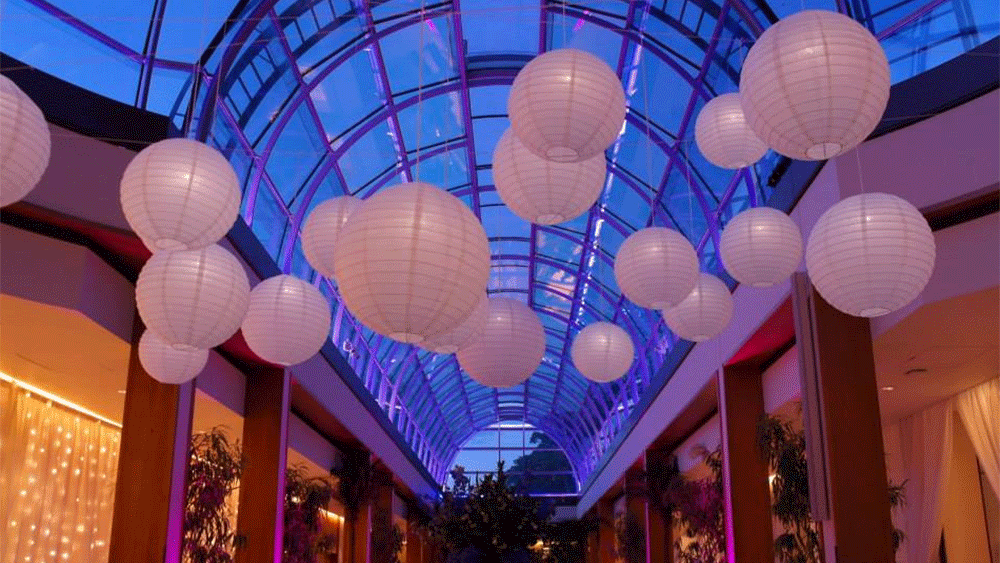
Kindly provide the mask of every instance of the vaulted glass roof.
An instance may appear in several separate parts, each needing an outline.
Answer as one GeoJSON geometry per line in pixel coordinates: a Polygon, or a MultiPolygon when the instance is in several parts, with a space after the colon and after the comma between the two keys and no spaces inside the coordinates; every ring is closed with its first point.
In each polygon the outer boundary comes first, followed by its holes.
{"type": "Polygon", "coordinates": [[[564,450],[579,484],[595,469],[643,396],[683,352],[656,312],[636,307],[622,297],[613,275],[613,258],[626,236],[648,225],[669,226],[685,234],[699,250],[703,270],[722,274],[715,251],[721,227],[739,210],[768,201],[785,164],[772,153],[754,167],[732,172],[707,164],[693,144],[693,118],[714,95],[736,91],[741,61],[757,35],[777,18],[805,8],[838,9],[864,22],[884,42],[896,82],[919,73],[998,35],[997,5],[987,0],[720,0],[540,0],[249,0],[231,4],[193,0],[158,0],[145,10],[112,2],[12,0],[4,4],[2,48],[6,53],[103,94],[170,115],[180,129],[225,151],[244,183],[243,217],[280,269],[315,282],[333,303],[333,340],[401,435],[436,479],[443,482],[460,448],[480,431],[504,421],[527,423],[547,435],[564,450]],[[383,187],[414,179],[437,184],[461,199],[480,217],[489,237],[493,263],[489,294],[519,299],[536,310],[546,331],[546,354],[541,366],[523,385],[498,390],[482,387],[461,372],[454,356],[434,354],[375,335],[352,318],[329,280],[318,278],[303,257],[298,232],[310,210],[325,199],[347,193],[365,198],[383,187]],[[494,145],[507,127],[506,100],[513,77],[535,54],[560,47],[578,47],[600,57],[619,75],[629,108],[620,139],[606,152],[609,173],[599,202],[581,218],[555,226],[531,225],[513,215],[496,196],[490,165],[494,145]],[[617,323],[631,333],[638,355],[631,372],[619,381],[599,385],[583,379],[569,360],[570,343],[580,328],[598,319],[617,323]],[[17,31],[14,22],[39,23],[40,37],[17,31]],[[73,55],[58,59],[53,49],[70,44],[73,55]],[[111,82],[108,66],[120,71],[111,82]]]}

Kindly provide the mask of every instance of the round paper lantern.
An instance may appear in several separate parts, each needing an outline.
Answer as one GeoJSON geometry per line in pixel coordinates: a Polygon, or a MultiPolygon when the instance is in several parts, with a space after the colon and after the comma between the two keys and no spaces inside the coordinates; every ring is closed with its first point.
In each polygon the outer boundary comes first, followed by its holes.
{"type": "Polygon", "coordinates": [[[720,240],[720,253],[723,264],[731,276],[739,282],[755,287],[767,287],[783,282],[795,271],[802,259],[803,242],[799,228],[788,215],[771,207],[758,207],[744,210],[731,219],[722,232],[720,240]]]}
{"type": "Polygon", "coordinates": [[[487,318],[480,336],[471,343],[458,351],[457,358],[462,369],[466,371],[472,379],[485,386],[499,388],[511,387],[524,381],[538,368],[545,353],[545,335],[543,327],[537,315],[523,303],[509,298],[489,298],[487,318]]]}
{"type": "Polygon", "coordinates": [[[622,128],[626,111],[624,91],[616,74],[605,62],[586,52],[569,48],[554,50],[538,55],[517,73],[511,88],[508,103],[508,111],[514,132],[529,150],[541,157],[558,162],[576,162],[588,159],[606,150],[618,136],[622,128]]]}
{"type": "Polygon", "coordinates": [[[737,169],[749,166],[756,162],[767,152],[768,148],[747,124],[740,101],[740,96],[736,92],[718,96],[707,103],[698,114],[695,126],[695,137],[698,148],[706,159],[717,166],[728,169],[737,169]]]}
{"type": "Polygon", "coordinates": [[[419,344],[420,347],[433,352],[443,354],[452,354],[469,344],[480,335],[486,322],[489,305],[487,297],[484,293],[478,304],[469,317],[456,328],[442,334],[429,337],[419,344]]]}
{"type": "Polygon", "coordinates": [[[121,205],[128,223],[153,252],[161,250],[199,249],[218,242],[233,225],[238,215],[241,197],[239,183],[231,165],[218,151],[202,143],[190,139],[176,138],[157,142],[140,151],[127,166],[121,181],[121,205]]]}
{"type": "Polygon", "coordinates": [[[138,356],[141,364],[146,373],[159,382],[169,384],[182,384],[195,378],[205,367],[208,357],[208,350],[191,348],[176,348],[164,341],[151,331],[146,330],[140,338],[138,346],[138,356]]]}
{"type": "Polygon", "coordinates": [[[414,182],[383,189],[363,202],[342,228],[334,252],[335,275],[341,295],[352,314],[373,331],[401,342],[418,343],[427,338],[453,330],[468,318],[480,300],[488,281],[490,268],[490,250],[484,229],[470,210],[462,201],[441,189],[425,183],[414,182]]]}
{"type": "Polygon", "coordinates": [[[493,155],[493,176],[497,191],[503,201],[512,212],[528,222],[545,225],[561,223],[578,217],[594,204],[602,191],[607,172],[604,154],[600,153],[582,162],[563,163],[548,161],[527,150],[509,128],[500,138],[493,155]]]}
{"type": "Polygon", "coordinates": [[[661,311],[667,326],[679,337],[690,341],[699,342],[711,339],[722,331],[730,322],[733,311],[732,297],[727,286],[718,277],[701,273],[696,286],[686,298],[674,307],[661,311]]]}
{"type": "Polygon", "coordinates": [[[361,205],[361,200],[355,197],[346,195],[329,199],[321,203],[312,210],[302,227],[301,236],[301,242],[304,255],[311,266],[322,275],[332,279],[334,275],[334,252],[339,234],[349,215],[361,205]]]}
{"type": "Polygon", "coordinates": [[[217,245],[211,245],[201,250],[163,251],[155,253],[142,268],[136,284],[136,297],[139,314],[148,329],[175,347],[184,348],[208,349],[223,343],[238,330],[247,310],[250,287],[246,274],[241,265],[233,255],[217,245]]]}
{"type": "Polygon", "coordinates": [[[636,231],[623,242],[615,258],[614,271],[616,280],[623,293],[630,301],[644,308],[660,309],[672,306],[686,297],[694,287],[698,277],[699,265],[696,253],[690,242],[676,230],[660,227],[651,227],[636,231]]]}
{"type": "Polygon", "coordinates": [[[249,347],[257,356],[271,363],[282,365],[293,365],[310,358],[318,352],[329,335],[331,318],[329,303],[316,287],[300,279],[289,275],[277,275],[261,282],[250,292],[248,309],[242,324],[242,333],[249,347]]]}
{"type": "Polygon", "coordinates": [[[902,198],[887,193],[866,193],[847,198],[828,209],[819,219],[809,236],[806,251],[806,266],[813,284],[826,301],[841,311],[854,316],[875,317],[900,309],[914,299],[925,287],[933,270],[936,252],[934,236],[926,220],[917,208],[902,198]]]}
{"type": "Polygon", "coordinates": [[[50,131],[41,110],[15,83],[5,76],[0,75],[0,132],[0,179],[0,206],[5,206],[20,200],[28,194],[38,183],[49,162],[51,147],[50,131]]]}
{"type": "Polygon", "coordinates": [[[746,120],[762,141],[780,154],[801,160],[824,160],[845,152],[861,143],[876,127],[885,111],[890,91],[890,76],[887,58],[877,39],[864,27],[849,17],[832,11],[806,10],[792,15],[769,27],[749,50],[741,71],[739,91],[746,120]]]}
{"type": "Polygon", "coordinates": [[[603,383],[612,381],[625,375],[631,367],[635,355],[634,344],[626,331],[617,325],[607,322],[596,322],[588,325],[579,332],[572,343],[571,356],[574,365],[583,376],[592,381],[603,383]]]}

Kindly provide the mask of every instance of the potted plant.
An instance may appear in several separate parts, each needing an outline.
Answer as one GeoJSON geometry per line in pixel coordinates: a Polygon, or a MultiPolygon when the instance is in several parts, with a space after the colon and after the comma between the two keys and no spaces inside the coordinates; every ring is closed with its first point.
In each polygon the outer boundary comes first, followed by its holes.
{"type": "Polygon", "coordinates": [[[190,443],[182,546],[183,560],[187,563],[231,563],[233,559],[231,551],[234,541],[233,521],[235,516],[231,506],[231,496],[238,486],[240,472],[241,454],[239,442],[230,442],[223,427],[215,427],[209,431],[193,434],[190,443]]]}
{"type": "Polygon", "coordinates": [[[283,563],[316,563],[318,554],[328,542],[328,536],[320,533],[322,510],[327,507],[334,494],[333,484],[325,477],[308,477],[304,467],[294,466],[286,470],[284,506],[283,563]]]}

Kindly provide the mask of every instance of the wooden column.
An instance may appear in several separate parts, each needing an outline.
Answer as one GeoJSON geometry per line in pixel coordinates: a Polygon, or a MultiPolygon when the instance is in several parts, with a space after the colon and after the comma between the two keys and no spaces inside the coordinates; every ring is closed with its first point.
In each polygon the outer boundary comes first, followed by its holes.
{"type": "Polygon", "coordinates": [[[586,563],[600,563],[600,542],[599,527],[597,527],[588,533],[587,544],[586,563]]]}
{"type": "Polygon", "coordinates": [[[393,500],[394,490],[391,472],[381,466],[376,466],[374,473],[373,486],[373,493],[371,501],[371,534],[369,563],[390,563],[392,559],[388,537],[394,525],[393,518],[393,500]]]}
{"type": "Polygon", "coordinates": [[[653,561],[648,559],[649,533],[646,525],[647,515],[647,501],[645,497],[645,491],[642,461],[641,460],[626,472],[624,479],[625,511],[625,521],[629,526],[634,527],[626,532],[627,535],[642,533],[641,549],[634,553],[638,561],[653,561]]]}
{"type": "Polygon", "coordinates": [[[600,499],[597,504],[597,512],[599,521],[598,538],[599,551],[597,560],[601,563],[613,563],[616,561],[615,552],[615,538],[614,505],[612,501],[608,499],[600,499]]]}
{"type": "Polygon", "coordinates": [[[769,466],[758,449],[757,426],[761,418],[765,415],[761,373],[757,367],[744,364],[725,367],[719,371],[719,406],[722,440],[723,481],[725,500],[725,516],[728,560],[733,561],[772,561],[774,557],[771,504],[768,482],[769,466]]]}
{"type": "Polygon", "coordinates": [[[404,563],[421,563],[423,543],[423,537],[415,521],[407,521],[405,553],[404,563]]]}
{"type": "Polygon", "coordinates": [[[178,385],[161,384],[145,373],[138,359],[137,343],[145,328],[136,314],[127,378],[113,516],[109,547],[109,561],[180,562],[186,476],[194,397],[194,382],[178,385]]]}
{"type": "Polygon", "coordinates": [[[849,316],[833,308],[814,290],[805,274],[797,274],[793,280],[793,300],[803,393],[803,408],[810,476],[810,497],[814,517],[824,520],[823,525],[827,563],[858,563],[893,561],[892,532],[887,479],[869,319],[849,316]]]}
{"type": "MultiPolygon", "coordinates": [[[[672,563],[673,559],[672,532],[672,519],[669,514],[664,514],[656,505],[654,499],[647,498],[646,512],[647,553],[649,563],[672,563]]],[[[644,457],[644,463],[647,475],[651,466],[661,461],[665,462],[668,452],[661,450],[648,450],[644,457]]]]}
{"type": "Polygon", "coordinates": [[[280,563],[283,545],[284,498],[287,445],[287,433],[290,391],[290,377],[285,369],[276,367],[259,367],[247,376],[246,386],[242,446],[242,464],[238,502],[236,563],[280,563]]]}

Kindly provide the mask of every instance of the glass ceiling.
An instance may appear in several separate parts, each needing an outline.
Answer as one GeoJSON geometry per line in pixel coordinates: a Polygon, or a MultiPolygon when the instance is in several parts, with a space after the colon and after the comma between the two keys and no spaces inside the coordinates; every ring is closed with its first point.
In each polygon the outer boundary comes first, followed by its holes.
{"type": "Polygon", "coordinates": [[[332,339],[407,443],[438,482],[444,482],[459,450],[479,431],[503,421],[521,421],[545,433],[564,450],[579,484],[594,470],[661,368],[683,352],[657,314],[623,300],[613,277],[613,258],[625,236],[650,224],[678,229],[697,246],[704,271],[721,273],[715,251],[719,230],[734,213],[771,197],[778,157],[772,153],[752,168],[733,172],[710,166],[693,146],[693,119],[708,98],[736,90],[740,65],[755,37],[774,20],[804,8],[837,9],[862,21],[881,39],[889,57],[894,82],[919,74],[998,35],[998,10],[996,0],[658,0],[581,0],[570,3],[530,0],[256,0],[233,2],[194,0],[104,0],[2,0],[0,50],[38,68],[112,98],[169,115],[182,131],[215,145],[229,157],[244,185],[243,218],[283,271],[314,281],[334,304],[332,339]],[[437,355],[375,335],[350,317],[329,280],[317,278],[303,257],[298,230],[313,206],[343,193],[366,197],[383,187],[417,178],[441,186],[467,203],[484,224],[494,256],[489,292],[522,300],[537,312],[546,330],[547,350],[541,366],[526,383],[500,391],[479,386],[461,372],[453,355],[437,355]],[[604,59],[621,77],[629,108],[621,137],[606,153],[609,172],[603,194],[591,211],[574,221],[550,227],[527,224],[507,210],[494,190],[490,164],[494,144],[507,126],[506,99],[515,73],[537,53],[560,47],[582,48],[604,59]],[[578,329],[595,320],[615,321],[632,335],[638,355],[632,371],[618,382],[597,385],[582,378],[569,361],[569,346],[578,329]]]}

